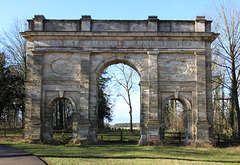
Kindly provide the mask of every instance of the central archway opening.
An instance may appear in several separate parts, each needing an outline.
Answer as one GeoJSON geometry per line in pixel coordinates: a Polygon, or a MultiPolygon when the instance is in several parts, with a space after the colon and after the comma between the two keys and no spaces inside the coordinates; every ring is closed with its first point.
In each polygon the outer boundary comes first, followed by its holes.
{"type": "Polygon", "coordinates": [[[140,131],[140,86],[139,88],[140,77],[136,69],[127,63],[120,61],[116,61],[113,63],[111,63],[105,67],[103,69],[99,77],[98,94],[98,139],[105,141],[126,141],[137,142],[140,137],[139,129],[140,131]]]}

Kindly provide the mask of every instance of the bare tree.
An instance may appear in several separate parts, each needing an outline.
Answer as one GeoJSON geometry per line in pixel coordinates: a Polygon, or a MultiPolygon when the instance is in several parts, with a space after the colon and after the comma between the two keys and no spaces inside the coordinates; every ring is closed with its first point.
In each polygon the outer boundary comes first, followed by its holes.
{"type": "Polygon", "coordinates": [[[221,33],[215,43],[215,48],[213,53],[218,56],[222,59],[217,65],[222,67],[225,72],[225,76],[226,80],[222,80],[220,83],[227,89],[230,91],[231,110],[233,113],[237,112],[238,128],[238,135],[240,135],[240,115],[239,102],[238,98],[239,94],[240,66],[240,26],[239,28],[240,22],[240,9],[238,4],[233,0],[227,1],[224,3],[220,0],[219,1],[218,5],[214,4],[215,7],[212,14],[212,18],[214,21],[214,28],[216,32],[221,33]]]}
{"type": "Polygon", "coordinates": [[[12,72],[21,76],[23,80],[23,83],[16,89],[14,89],[19,91],[14,93],[22,93],[21,98],[15,99],[14,104],[19,104],[19,108],[22,113],[22,127],[24,127],[25,106],[25,82],[27,78],[27,41],[21,36],[20,32],[26,31],[27,27],[27,23],[26,19],[15,19],[13,25],[7,29],[3,30],[3,32],[0,37],[0,45],[2,45],[2,48],[6,58],[6,63],[10,66],[13,71],[12,72]]]}
{"type": "Polygon", "coordinates": [[[24,19],[15,19],[13,24],[10,28],[3,30],[3,34],[1,36],[0,40],[0,44],[2,44],[4,52],[9,64],[12,65],[14,65],[17,70],[18,68],[18,71],[22,72],[23,76],[24,76],[24,80],[26,80],[27,72],[27,41],[21,36],[20,32],[26,31],[27,27],[27,21],[24,19]]]}
{"type": "Polygon", "coordinates": [[[117,83],[119,85],[124,89],[125,93],[125,94],[120,91],[119,91],[117,96],[122,97],[129,107],[130,123],[130,131],[133,132],[132,119],[132,104],[131,95],[133,91],[133,84],[134,86],[133,78],[134,70],[132,68],[128,67],[122,63],[118,65],[115,65],[118,70],[119,70],[123,77],[123,79],[121,79],[114,73],[113,72],[113,76],[117,83]]]}

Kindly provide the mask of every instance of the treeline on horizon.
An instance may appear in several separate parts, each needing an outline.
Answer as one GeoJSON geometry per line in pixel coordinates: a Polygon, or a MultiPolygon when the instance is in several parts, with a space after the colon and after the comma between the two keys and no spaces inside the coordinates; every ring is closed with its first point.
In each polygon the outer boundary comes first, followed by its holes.
{"type": "MultiPolygon", "coordinates": [[[[130,123],[116,123],[118,124],[114,124],[114,127],[130,127],[130,123]]],[[[132,126],[135,127],[139,127],[140,125],[140,123],[132,123],[132,126]]]]}

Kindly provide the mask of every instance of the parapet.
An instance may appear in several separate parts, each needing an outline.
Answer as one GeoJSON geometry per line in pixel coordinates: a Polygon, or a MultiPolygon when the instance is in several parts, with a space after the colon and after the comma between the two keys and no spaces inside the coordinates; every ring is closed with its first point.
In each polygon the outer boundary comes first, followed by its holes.
{"type": "Polygon", "coordinates": [[[36,15],[33,19],[28,20],[29,24],[28,31],[41,31],[48,32],[79,31],[103,32],[109,32],[113,31],[118,32],[172,32],[211,32],[211,21],[206,20],[204,16],[198,16],[193,20],[161,20],[156,16],[149,16],[147,20],[98,20],[92,19],[90,15],[83,15],[81,19],[75,20],[65,20],[47,19],[42,15],[36,15]]]}

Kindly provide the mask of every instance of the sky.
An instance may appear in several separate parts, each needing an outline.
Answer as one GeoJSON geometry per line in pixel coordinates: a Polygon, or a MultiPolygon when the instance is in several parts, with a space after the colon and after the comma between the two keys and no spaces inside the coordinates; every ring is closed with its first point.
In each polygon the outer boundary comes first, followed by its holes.
{"type": "Polygon", "coordinates": [[[30,19],[34,17],[34,15],[44,15],[48,19],[80,19],[82,15],[91,15],[93,19],[117,19],[126,20],[130,19],[143,20],[148,18],[148,16],[153,15],[158,16],[159,19],[166,20],[192,20],[198,15],[203,15],[205,8],[209,7],[210,3],[210,0],[37,0],[0,0],[1,7],[0,14],[0,26],[5,27],[10,26],[13,22],[14,18],[25,18],[30,19]]]}
{"type": "MultiPolygon", "coordinates": [[[[206,9],[211,8],[211,0],[37,0],[0,0],[1,9],[0,12],[0,36],[2,30],[10,27],[14,23],[14,19],[32,19],[36,15],[44,15],[46,19],[80,19],[82,15],[91,15],[92,19],[108,19],[112,20],[116,19],[125,20],[146,20],[150,16],[158,16],[158,19],[163,20],[194,20],[196,16],[201,16],[205,14],[206,9]]],[[[115,102],[114,111],[114,116],[112,124],[122,122],[129,122],[129,116],[127,107],[124,103],[124,100],[119,99],[115,102]]],[[[139,122],[140,106],[140,102],[139,100],[140,96],[139,92],[135,92],[135,94],[132,99],[137,101],[134,102],[133,122],[139,122]]]]}

